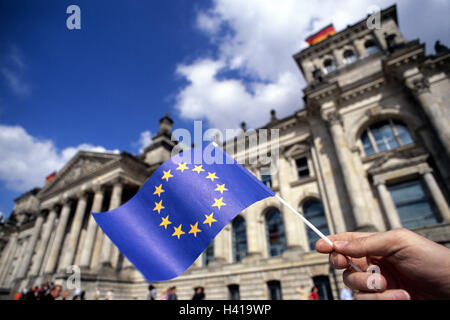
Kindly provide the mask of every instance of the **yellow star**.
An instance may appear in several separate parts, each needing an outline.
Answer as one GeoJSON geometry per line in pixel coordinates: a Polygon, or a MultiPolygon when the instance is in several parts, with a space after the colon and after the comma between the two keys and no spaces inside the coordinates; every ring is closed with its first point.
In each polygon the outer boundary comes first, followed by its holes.
{"type": "Polygon", "coordinates": [[[223,197],[222,197],[218,199],[214,199],[214,204],[211,206],[216,207],[218,207],[219,211],[221,207],[221,206],[225,206],[227,204],[223,202],[223,197]]]}
{"type": "Polygon", "coordinates": [[[211,179],[211,181],[214,181],[214,179],[218,179],[218,178],[215,173],[216,172],[212,173],[208,172],[208,177],[207,175],[206,179],[211,179]]]}
{"type": "Polygon", "coordinates": [[[215,191],[219,191],[222,195],[224,191],[228,191],[228,190],[225,186],[225,184],[219,185],[218,183],[217,185],[217,189],[216,187],[215,191]]]}
{"type": "Polygon", "coordinates": [[[178,239],[180,239],[180,237],[183,233],[184,234],[186,233],[181,230],[182,225],[181,224],[177,227],[174,227],[174,234],[173,232],[172,236],[177,236],[178,239]]]}
{"type": "Polygon", "coordinates": [[[166,207],[162,206],[162,199],[159,203],[155,202],[155,209],[154,207],[153,211],[158,211],[158,214],[160,214],[160,210],[164,209],[166,207]]]}
{"type": "Polygon", "coordinates": [[[162,189],[162,184],[158,185],[160,186],[155,186],[155,193],[154,191],[153,195],[157,194],[159,198],[161,196],[159,195],[163,192],[164,192],[166,191],[162,189]]]}
{"type": "Polygon", "coordinates": [[[173,224],[171,223],[173,222],[169,221],[169,216],[165,217],[167,218],[162,218],[162,221],[160,225],[158,226],[164,226],[165,229],[167,229],[167,227],[169,224],[173,224]]]}
{"type": "Polygon", "coordinates": [[[177,166],[176,170],[180,170],[183,174],[184,170],[189,169],[186,164],[187,163],[182,164],[184,163],[180,163],[178,167],[177,166]]]}
{"type": "Polygon", "coordinates": [[[205,171],[202,167],[202,165],[197,166],[196,164],[194,169],[191,170],[197,172],[198,174],[203,171],[205,171]]]}
{"type": "Polygon", "coordinates": [[[163,171],[164,175],[163,175],[162,179],[166,179],[166,181],[170,180],[168,179],[174,176],[169,172],[172,170],[167,170],[169,171],[163,171]]]}
{"type": "Polygon", "coordinates": [[[193,233],[196,238],[196,234],[199,232],[202,232],[200,231],[202,230],[198,229],[198,222],[196,222],[195,225],[190,225],[191,229],[189,232],[189,234],[193,233]]]}
{"type": "Polygon", "coordinates": [[[209,224],[210,228],[212,223],[217,221],[217,220],[213,218],[213,214],[212,212],[209,216],[205,214],[206,219],[205,220],[203,223],[204,224],[209,224]]]}

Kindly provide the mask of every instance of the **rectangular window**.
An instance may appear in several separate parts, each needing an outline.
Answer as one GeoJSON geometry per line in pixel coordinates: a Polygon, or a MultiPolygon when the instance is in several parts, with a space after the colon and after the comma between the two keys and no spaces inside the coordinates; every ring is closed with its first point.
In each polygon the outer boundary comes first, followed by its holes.
{"type": "Polygon", "coordinates": [[[212,261],[214,260],[214,242],[211,242],[207,248],[205,250],[203,254],[203,265],[206,266],[212,261]]]}
{"type": "Polygon", "coordinates": [[[436,224],[437,222],[434,205],[426,193],[424,188],[419,179],[387,186],[391,194],[401,221],[403,226],[406,228],[412,229],[422,227],[428,225],[436,224]]]}
{"type": "Polygon", "coordinates": [[[268,282],[267,282],[269,293],[269,299],[272,300],[282,300],[281,285],[282,284],[278,281],[270,281],[268,282]]]}
{"type": "Polygon", "coordinates": [[[272,177],[269,168],[263,168],[261,171],[261,180],[268,188],[272,188],[273,184],[272,183],[272,177]]]}
{"type": "Polygon", "coordinates": [[[296,160],[296,164],[298,176],[299,179],[310,177],[310,173],[308,165],[308,161],[306,157],[304,157],[296,160]]]}
{"type": "Polygon", "coordinates": [[[233,284],[228,286],[229,294],[229,299],[232,300],[240,300],[240,298],[239,285],[235,284],[233,284]]]}

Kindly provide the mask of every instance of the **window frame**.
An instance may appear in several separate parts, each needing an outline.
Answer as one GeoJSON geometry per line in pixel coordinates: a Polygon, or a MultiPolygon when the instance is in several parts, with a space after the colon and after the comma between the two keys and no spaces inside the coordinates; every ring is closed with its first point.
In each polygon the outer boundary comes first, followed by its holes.
{"type": "Polygon", "coordinates": [[[248,245],[247,236],[246,225],[246,221],[242,216],[238,215],[235,219],[233,219],[231,231],[232,231],[232,250],[233,262],[241,262],[248,254],[248,245]],[[245,239],[245,250],[241,250],[243,249],[238,247],[241,242],[242,241],[237,241],[236,230],[237,229],[235,225],[239,220],[242,225],[243,223],[243,232],[245,239]],[[245,253],[241,258],[240,253],[245,251],[245,253]]]}
{"type": "Polygon", "coordinates": [[[327,57],[323,62],[324,73],[327,74],[334,72],[337,68],[337,66],[336,62],[333,58],[327,57]],[[335,67],[331,70],[328,69],[329,65],[328,67],[326,64],[329,60],[332,64],[329,66],[333,66],[335,67]]]}
{"type": "Polygon", "coordinates": [[[342,55],[343,61],[345,65],[349,65],[357,61],[358,59],[354,50],[352,49],[347,49],[343,51],[342,55]],[[346,53],[351,53],[351,55],[347,57],[346,58],[346,53]],[[353,60],[348,60],[351,58],[353,60]]]}
{"type": "Polygon", "coordinates": [[[266,212],[264,217],[265,229],[266,236],[267,250],[268,257],[278,257],[282,255],[287,248],[286,233],[284,220],[282,212],[277,208],[273,208],[266,212]],[[279,243],[273,248],[272,248],[270,238],[269,221],[269,215],[275,214],[277,212],[280,218],[279,231],[280,234],[278,235],[279,239],[279,243]],[[272,255],[272,249],[277,249],[275,250],[279,254],[272,255]]]}
{"type": "Polygon", "coordinates": [[[311,177],[312,177],[311,170],[309,162],[309,157],[306,155],[302,156],[301,156],[294,158],[295,168],[296,166],[297,179],[300,180],[307,179],[311,177]],[[298,165],[298,161],[304,159],[306,163],[306,168],[308,171],[308,176],[305,176],[301,177],[300,174],[300,169],[298,165]]]}
{"type": "Polygon", "coordinates": [[[359,139],[365,156],[371,156],[377,154],[394,150],[400,147],[408,145],[414,143],[414,139],[409,129],[408,125],[401,121],[395,119],[389,118],[389,119],[376,122],[366,127],[366,128],[361,134],[359,139]],[[396,148],[389,149],[384,151],[380,151],[377,143],[372,131],[371,127],[382,124],[388,124],[393,132],[393,137],[398,145],[396,148]],[[395,123],[402,125],[406,128],[411,139],[411,143],[405,143],[401,140],[400,135],[398,131],[395,123]],[[364,146],[363,135],[367,133],[372,148],[374,152],[370,154],[366,153],[366,149],[364,146]]]}

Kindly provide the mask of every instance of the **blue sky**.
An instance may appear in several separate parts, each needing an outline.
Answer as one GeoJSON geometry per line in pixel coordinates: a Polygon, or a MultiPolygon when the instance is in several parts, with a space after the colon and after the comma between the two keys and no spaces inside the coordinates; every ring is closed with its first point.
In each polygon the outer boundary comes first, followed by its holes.
{"type": "MultiPolygon", "coordinates": [[[[138,153],[140,149],[158,129],[158,119],[167,111],[174,120],[176,127],[191,129],[195,119],[205,120],[205,127],[236,128],[243,119],[251,128],[268,122],[270,109],[276,109],[280,117],[302,107],[301,96],[304,81],[291,56],[306,46],[303,40],[311,33],[331,22],[340,30],[364,17],[372,3],[384,8],[395,2],[389,0],[371,1],[333,0],[303,1],[220,0],[210,1],[178,0],[161,1],[45,0],[0,0],[0,211],[7,215],[12,211],[14,198],[34,186],[42,186],[46,174],[61,167],[79,150],[85,150],[138,153]],[[81,30],[67,30],[66,25],[66,7],[76,3],[81,9],[81,30]]],[[[438,0],[423,1],[411,0],[398,3],[400,26],[407,39],[421,38],[431,51],[436,38],[449,46],[448,1],[438,0]]]]}

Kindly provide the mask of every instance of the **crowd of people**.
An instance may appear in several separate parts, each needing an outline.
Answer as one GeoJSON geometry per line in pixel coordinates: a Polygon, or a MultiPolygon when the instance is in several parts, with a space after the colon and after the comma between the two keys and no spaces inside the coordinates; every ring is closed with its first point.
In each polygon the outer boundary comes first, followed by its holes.
{"type": "Polygon", "coordinates": [[[78,288],[75,291],[72,297],[69,298],[70,293],[68,289],[63,292],[62,286],[54,283],[55,282],[47,282],[36,287],[26,288],[16,293],[14,300],[40,300],[44,301],[61,300],[85,300],[85,291],[78,288]]]}

